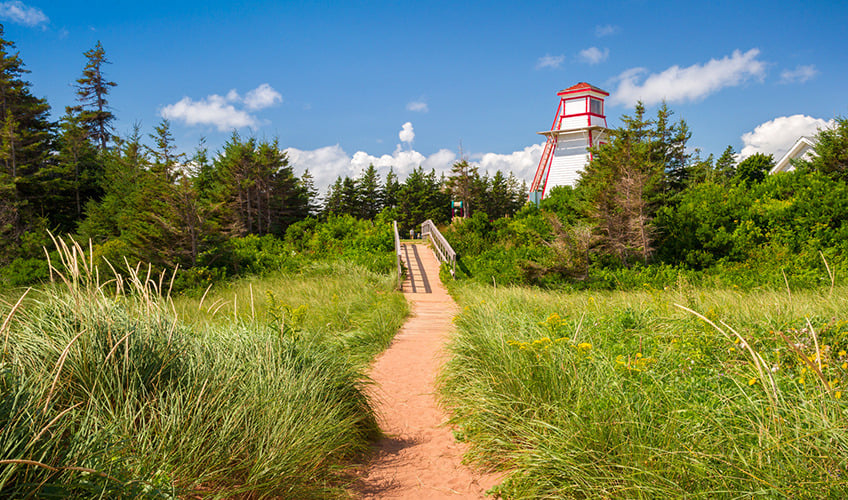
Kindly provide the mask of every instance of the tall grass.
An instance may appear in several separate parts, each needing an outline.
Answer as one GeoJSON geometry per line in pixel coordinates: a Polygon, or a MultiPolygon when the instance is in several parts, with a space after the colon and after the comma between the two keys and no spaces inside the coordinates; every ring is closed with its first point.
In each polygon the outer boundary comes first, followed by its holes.
{"type": "Polygon", "coordinates": [[[703,291],[683,284],[672,290],[566,294],[518,288],[490,288],[466,284],[455,289],[463,310],[456,320],[459,330],[450,347],[452,355],[442,379],[441,393],[461,436],[471,442],[471,459],[489,467],[511,471],[496,491],[506,498],[599,498],[736,497],[844,498],[848,493],[848,407],[842,394],[848,386],[848,289],[794,292],[703,291]]]}
{"type": "MultiPolygon", "coordinates": [[[[239,297],[242,285],[289,301],[308,305],[296,325],[285,325],[261,308],[285,311],[280,299],[269,299],[266,306],[235,298],[229,312],[224,304],[214,315],[199,299],[171,301],[167,294],[169,280],[147,275],[141,268],[126,279],[100,284],[92,260],[78,245],[63,246],[63,261],[53,273],[63,285],[46,289],[24,306],[4,306],[0,368],[0,496],[52,498],[83,497],[172,497],[319,498],[343,495],[347,464],[380,432],[364,392],[363,362],[389,340],[407,312],[403,298],[391,293],[393,277],[376,275],[356,266],[317,267],[297,278],[238,284],[219,297],[239,297]],[[177,318],[180,310],[195,312],[184,321],[177,318]],[[314,287],[328,290],[309,298],[307,292],[314,287]],[[345,298],[334,303],[332,294],[346,293],[345,298]],[[325,322],[324,306],[333,316],[325,322]]],[[[217,298],[212,290],[204,301],[217,298]]]]}

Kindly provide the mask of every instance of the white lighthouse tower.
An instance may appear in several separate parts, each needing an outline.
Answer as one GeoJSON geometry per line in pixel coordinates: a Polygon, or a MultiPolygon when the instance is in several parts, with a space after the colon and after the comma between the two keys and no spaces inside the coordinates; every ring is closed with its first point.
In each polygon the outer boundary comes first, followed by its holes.
{"type": "Polygon", "coordinates": [[[605,142],[607,126],[604,110],[604,100],[610,94],[587,83],[582,82],[557,93],[560,102],[550,131],[538,133],[547,137],[546,144],[530,189],[530,201],[537,203],[548,194],[554,186],[575,186],[581,171],[589,163],[591,156],[587,148],[601,144],[605,142]]]}

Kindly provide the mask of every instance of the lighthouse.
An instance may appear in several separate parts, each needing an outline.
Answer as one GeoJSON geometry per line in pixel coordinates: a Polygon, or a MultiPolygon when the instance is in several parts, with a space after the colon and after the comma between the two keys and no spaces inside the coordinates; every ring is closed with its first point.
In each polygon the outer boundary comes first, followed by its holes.
{"type": "Polygon", "coordinates": [[[538,132],[546,137],[546,143],[530,189],[529,200],[537,203],[548,194],[554,186],[575,186],[582,170],[592,158],[587,148],[605,143],[607,126],[604,109],[604,100],[610,93],[584,82],[582,82],[557,93],[560,99],[556,114],[550,131],[538,132]]]}

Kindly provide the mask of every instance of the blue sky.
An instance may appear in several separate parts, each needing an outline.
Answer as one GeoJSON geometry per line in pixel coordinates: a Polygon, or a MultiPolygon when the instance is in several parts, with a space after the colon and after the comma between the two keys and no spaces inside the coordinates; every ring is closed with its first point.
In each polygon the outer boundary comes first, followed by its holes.
{"type": "Polygon", "coordinates": [[[779,156],[799,135],[810,134],[836,116],[848,116],[848,2],[583,2],[380,2],[70,1],[0,1],[0,17],[7,39],[16,43],[36,95],[47,98],[57,119],[74,98],[73,85],[86,63],[82,54],[100,40],[111,62],[106,75],[118,84],[111,92],[118,134],[127,134],[135,121],[148,134],[160,119],[169,117],[179,148],[191,153],[202,136],[214,153],[236,128],[241,135],[280,140],[299,172],[308,167],[323,188],[338,175],[355,175],[371,162],[385,172],[390,165],[403,174],[418,165],[444,170],[462,153],[486,170],[507,169],[530,182],[541,152],[539,131],[549,128],[557,106],[556,92],[583,80],[611,92],[606,109],[609,126],[619,125],[621,114],[631,114],[636,98],[645,101],[652,115],[662,98],[693,130],[690,146],[718,156],[728,144],[744,155],[761,151],[779,156]]]}

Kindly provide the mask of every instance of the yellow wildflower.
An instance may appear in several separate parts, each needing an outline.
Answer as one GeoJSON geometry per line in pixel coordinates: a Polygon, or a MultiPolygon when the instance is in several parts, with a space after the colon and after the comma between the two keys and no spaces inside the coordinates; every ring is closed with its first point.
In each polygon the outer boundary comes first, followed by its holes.
{"type": "Polygon", "coordinates": [[[842,392],[840,391],[836,391],[835,396],[836,399],[841,399],[842,395],[842,392]]]}
{"type": "Polygon", "coordinates": [[[579,344],[578,345],[577,347],[582,350],[588,350],[592,348],[592,344],[587,342],[583,342],[579,344]]]}
{"type": "Polygon", "coordinates": [[[748,385],[751,386],[757,383],[757,378],[753,378],[749,379],[748,385]]]}

